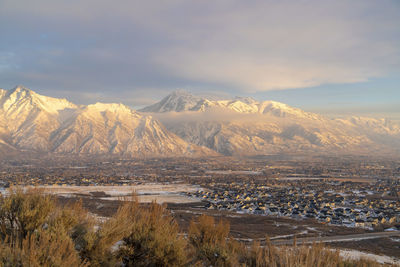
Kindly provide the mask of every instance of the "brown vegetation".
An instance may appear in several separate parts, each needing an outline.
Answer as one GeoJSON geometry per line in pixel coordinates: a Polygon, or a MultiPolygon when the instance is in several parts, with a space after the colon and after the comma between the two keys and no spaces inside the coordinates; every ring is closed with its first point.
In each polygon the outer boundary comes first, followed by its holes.
{"type": "Polygon", "coordinates": [[[229,236],[229,224],[223,221],[215,222],[212,217],[201,216],[191,222],[187,235],[179,232],[178,225],[165,207],[153,203],[149,206],[142,206],[134,199],[123,203],[114,216],[103,222],[97,220],[83,208],[81,203],[59,206],[53,198],[36,189],[29,190],[11,189],[8,194],[0,197],[0,266],[163,266],[303,266],[379,266],[378,263],[363,260],[351,261],[342,259],[337,251],[328,250],[321,245],[284,247],[275,247],[268,242],[265,247],[255,243],[249,248],[229,236]]]}

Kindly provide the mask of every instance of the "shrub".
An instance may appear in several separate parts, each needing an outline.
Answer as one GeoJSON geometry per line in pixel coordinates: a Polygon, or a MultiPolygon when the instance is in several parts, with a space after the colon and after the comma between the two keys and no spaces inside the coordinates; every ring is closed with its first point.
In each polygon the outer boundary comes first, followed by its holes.
{"type": "Polygon", "coordinates": [[[229,237],[230,228],[228,223],[221,220],[216,224],[213,217],[203,215],[198,218],[198,221],[192,221],[190,224],[188,234],[188,239],[192,247],[193,260],[193,264],[208,266],[237,266],[238,262],[238,256],[240,249],[240,245],[234,240],[229,237]]]}
{"type": "Polygon", "coordinates": [[[28,189],[25,193],[20,189],[11,189],[8,196],[2,197],[0,200],[0,237],[3,242],[6,239],[13,244],[21,246],[23,241],[26,237],[44,224],[49,217],[51,212],[54,211],[55,206],[54,200],[49,195],[45,195],[40,191],[36,189],[28,189]]]}
{"type": "MultiPolygon", "coordinates": [[[[179,228],[172,216],[167,211],[165,207],[152,202],[149,208],[137,208],[135,213],[129,215],[130,224],[128,235],[124,237],[118,252],[123,263],[127,266],[184,266],[187,260],[186,253],[186,242],[179,233],[179,228]]],[[[125,209],[129,209],[130,202],[125,209]]]]}
{"type": "Polygon", "coordinates": [[[80,259],[71,236],[75,231],[74,229],[85,221],[80,215],[86,214],[79,203],[71,207],[67,206],[59,210],[53,197],[46,195],[40,190],[34,189],[30,189],[23,191],[17,188],[9,190],[9,194],[0,198],[0,231],[1,245],[0,262],[5,266],[74,266],[85,265],[80,259]]]}
{"type": "Polygon", "coordinates": [[[116,214],[103,223],[99,224],[97,232],[88,232],[83,236],[82,247],[80,254],[82,258],[90,262],[92,266],[115,266],[119,261],[116,256],[118,253],[118,248],[116,244],[128,235],[130,226],[132,222],[132,218],[139,212],[139,205],[137,201],[128,201],[121,205],[116,214]]]}

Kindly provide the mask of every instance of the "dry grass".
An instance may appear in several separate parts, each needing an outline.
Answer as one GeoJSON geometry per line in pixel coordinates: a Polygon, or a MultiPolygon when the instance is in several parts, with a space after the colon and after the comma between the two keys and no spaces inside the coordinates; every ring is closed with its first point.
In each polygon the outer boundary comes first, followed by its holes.
{"type": "Polygon", "coordinates": [[[264,247],[262,247],[256,243],[247,251],[245,266],[268,267],[290,266],[303,267],[313,266],[314,267],[343,267],[347,266],[362,267],[383,266],[376,262],[361,259],[359,260],[346,260],[339,256],[339,251],[333,251],[328,249],[321,244],[315,244],[311,246],[274,247],[269,241],[264,247]]]}

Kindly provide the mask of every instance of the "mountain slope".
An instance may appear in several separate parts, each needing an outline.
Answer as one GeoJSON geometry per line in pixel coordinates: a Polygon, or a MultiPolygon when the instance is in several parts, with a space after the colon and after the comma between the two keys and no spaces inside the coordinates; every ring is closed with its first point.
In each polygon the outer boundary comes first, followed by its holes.
{"type": "Polygon", "coordinates": [[[156,120],[149,116],[143,116],[121,104],[107,104],[97,103],[77,110],[57,131],[53,132],[51,140],[53,146],[52,150],[56,152],[93,153],[109,153],[132,156],[139,155],[147,155],[160,156],[164,155],[175,156],[179,155],[204,154],[211,152],[206,149],[191,145],[175,135],[169,132],[156,120]]]}
{"type": "Polygon", "coordinates": [[[230,100],[213,101],[193,96],[187,93],[174,92],[158,103],[141,110],[150,111],[164,123],[168,129],[189,142],[204,146],[226,155],[244,155],[286,153],[306,153],[311,152],[363,154],[370,153],[395,153],[400,154],[400,127],[390,121],[366,118],[330,119],[317,114],[303,111],[275,101],[265,101],[259,102],[250,98],[237,98],[230,100]],[[175,103],[180,103],[178,110],[175,103]]]}

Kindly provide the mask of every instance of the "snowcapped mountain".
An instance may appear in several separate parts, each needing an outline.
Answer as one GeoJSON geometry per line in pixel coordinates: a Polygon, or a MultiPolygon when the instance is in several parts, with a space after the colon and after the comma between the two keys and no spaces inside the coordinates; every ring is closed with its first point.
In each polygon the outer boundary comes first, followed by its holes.
{"type": "Polygon", "coordinates": [[[11,90],[0,90],[0,150],[9,149],[28,150],[45,152],[99,154],[109,153],[127,156],[181,156],[208,155],[216,153],[206,148],[188,143],[168,130],[158,121],[151,116],[141,114],[122,104],[105,104],[101,103],[85,106],[78,106],[64,99],[60,99],[43,96],[21,86],[17,87],[11,90]]]}
{"type": "Polygon", "coordinates": [[[169,112],[173,111],[178,112],[185,111],[198,110],[196,105],[204,99],[194,96],[183,90],[178,90],[173,92],[167,96],[159,102],[144,108],[138,111],[147,112],[169,112]]]}
{"type": "Polygon", "coordinates": [[[144,116],[121,104],[109,104],[97,103],[76,110],[57,130],[53,132],[50,140],[52,144],[52,150],[56,152],[69,153],[109,153],[132,156],[139,155],[157,156],[168,155],[176,155],[207,154],[208,150],[189,144],[174,134],[167,131],[161,123],[149,116],[144,116]]]}
{"type": "Polygon", "coordinates": [[[58,119],[59,113],[63,110],[76,108],[76,106],[64,99],[53,98],[39,95],[32,91],[22,86],[18,86],[13,89],[8,91],[2,90],[0,101],[0,118],[3,138],[6,138],[13,146],[25,149],[44,150],[49,149],[48,140],[52,131],[59,127],[60,123],[58,119]]]}
{"type": "Polygon", "coordinates": [[[207,147],[225,155],[247,155],[285,153],[303,153],[312,152],[360,154],[371,153],[392,153],[400,155],[400,126],[387,120],[366,118],[331,119],[314,113],[306,112],[279,102],[271,101],[257,101],[251,98],[237,98],[230,100],[221,100],[215,101],[193,96],[186,92],[176,91],[155,104],[140,110],[144,112],[150,112],[164,123],[169,131],[173,132],[188,142],[207,147]]]}
{"type": "Polygon", "coordinates": [[[0,155],[16,151],[34,151],[70,154],[112,154],[124,156],[199,156],[224,154],[225,155],[259,155],[283,153],[297,153],[372,154],[383,154],[400,155],[400,126],[385,119],[380,119],[353,117],[345,119],[332,119],[273,101],[257,101],[251,98],[238,97],[228,100],[212,100],[195,96],[183,91],[174,92],[157,103],[137,112],[122,104],[110,104],[98,103],[91,105],[76,105],[66,100],[42,96],[20,85],[11,90],[0,90],[0,155]]]}

